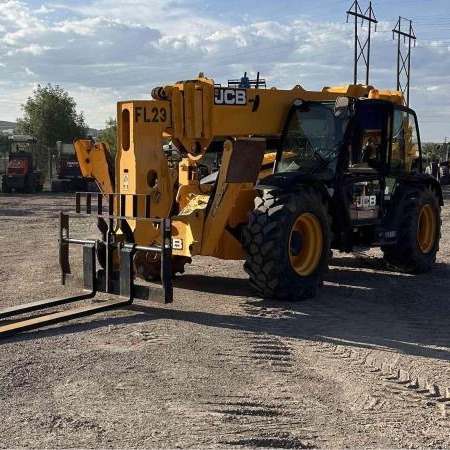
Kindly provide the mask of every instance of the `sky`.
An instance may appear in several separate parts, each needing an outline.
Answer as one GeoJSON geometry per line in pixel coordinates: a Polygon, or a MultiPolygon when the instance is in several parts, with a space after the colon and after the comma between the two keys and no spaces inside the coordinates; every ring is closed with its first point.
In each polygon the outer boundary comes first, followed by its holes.
{"type": "MultiPolygon", "coordinates": [[[[253,77],[258,70],[270,87],[289,89],[298,84],[309,90],[317,90],[323,87],[353,83],[354,23],[346,21],[346,12],[352,5],[353,0],[75,0],[36,1],[2,0],[0,7],[0,120],[14,121],[22,115],[22,106],[38,84],[57,84],[75,98],[78,113],[83,111],[87,124],[94,128],[103,128],[107,119],[115,116],[116,101],[149,98],[153,87],[195,77],[200,72],[220,83],[226,84],[228,79],[240,77],[246,71],[253,77]]],[[[377,31],[372,33],[369,83],[381,89],[396,89],[397,40],[393,40],[392,30],[400,16],[410,19],[417,39],[411,53],[410,106],[417,111],[423,142],[450,140],[450,0],[373,0],[372,5],[377,21],[377,31]]],[[[365,69],[361,64],[358,70],[358,82],[365,83],[365,69]]],[[[368,7],[369,1],[358,0],[363,11],[368,7]]],[[[362,39],[368,28],[363,26],[358,29],[362,39]]],[[[407,54],[402,40],[402,52],[407,54]]]]}

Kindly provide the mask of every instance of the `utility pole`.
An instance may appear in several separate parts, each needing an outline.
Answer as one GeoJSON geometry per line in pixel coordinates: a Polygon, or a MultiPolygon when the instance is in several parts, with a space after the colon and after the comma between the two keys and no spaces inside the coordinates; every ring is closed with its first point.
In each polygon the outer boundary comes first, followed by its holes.
{"type": "Polygon", "coordinates": [[[361,9],[358,0],[355,0],[347,12],[347,24],[349,20],[349,16],[354,16],[354,78],[353,82],[357,85],[358,71],[358,63],[361,57],[364,61],[366,69],[365,84],[369,85],[370,52],[371,36],[372,23],[375,25],[375,32],[376,30],[376,26],[378,22],[375,16],[372,6],[372,1],[369,2],[369,6],[363,14],[361,9]],[[361,28],[365,20],[368,22],[368,35],[363,43],[358,34],[358,21],[361,20],[361,28]]]}
{"type": "Polygon", "coordinates": [[[402,92],[406,97],[406,105],[409,106],[410,94],[410,80],[411,58],[411,41],[414,41],[414,47],[416,39],[412,26],[412,21],[399,16],[398,22],[393,30],[393,39],[395,39],[395,34],[397,34],[397,39],[398,43],[397,48],[397,90],[402,92]],[[401,45],[401,39],[402,35],[405,44],[408,37],[408,49],[405,57],[401,45]],[[406,21],[409,22],[408,31],[402,31],[402,21],[406,21]],[[401,78],[404,78],[405,81],[403,85],[401,78]]]}

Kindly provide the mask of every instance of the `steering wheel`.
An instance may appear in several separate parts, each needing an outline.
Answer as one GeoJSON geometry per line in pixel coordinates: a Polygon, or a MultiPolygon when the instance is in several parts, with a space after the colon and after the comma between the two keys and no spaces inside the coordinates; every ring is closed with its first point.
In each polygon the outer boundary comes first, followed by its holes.
{"type": "Polygon", "coordinates": [[[323,163],[324,162],[326,162],[326,160],[319,151],[315,149],[314,151],[313,149],[313,154],[316,159],[323,163]]]}

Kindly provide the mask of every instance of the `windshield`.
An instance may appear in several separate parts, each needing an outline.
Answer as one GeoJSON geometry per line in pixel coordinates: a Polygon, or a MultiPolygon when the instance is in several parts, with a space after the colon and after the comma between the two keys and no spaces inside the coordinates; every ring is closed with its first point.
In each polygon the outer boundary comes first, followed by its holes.
{"type": "Polygon", "coordinates": [[[75,152],[74,147],[72,143],[61,143],[59,148],[61,156],[62,155],[75,155],[75,152]]]}
{"type": "Polygon", "coordinates": [[[325,172],[334,175],[339,147],[348,124],[348,115],[334,116],[334,103],[305,103],[296,109],[291,116],[283,142],[282,154],[276,168],[276,172],[297,171],[306,173],[325,172]]]}

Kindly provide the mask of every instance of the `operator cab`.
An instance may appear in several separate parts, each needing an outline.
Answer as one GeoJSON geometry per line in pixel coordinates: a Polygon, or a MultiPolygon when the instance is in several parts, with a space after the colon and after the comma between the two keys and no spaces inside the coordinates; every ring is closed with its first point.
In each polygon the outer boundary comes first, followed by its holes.
{"type": "Polygon", "coordinates": [[[422,171],[417,119],[413,110],[385,100],[357,99],[344,98],[350,101],[346,107],[342,107],[341,98],[334,102],[308,102],[296,101],[288,116],[274,172],[298,172],[305,174],[321,176],[330,171],[335,175],[337,170],[345,172],[374,171],[389,173],[409,173],[422,171]]]}
{"type": "MultiPolygon", "coordinates": [[[[300,183],[307,181],[321,181],[333,199],[333,204],[345,205],[345,209],[335,212],[341,229],[349,231],[350,236],[345,244],[342,241],[340,245],[350,249],[354,243],[370,244],[377,241],[377,227],[389,222],[390,204],[399,180],[412,175],[422,173],[421,148],[416,116],[413,110],[386,100],[344,97],[338,98],[336,102],[311,102],[295,101],[288,116],[275,166],[275,177],[300,183]]],[[[387,237],[383,233],[382,242],[387,237]]]]}

